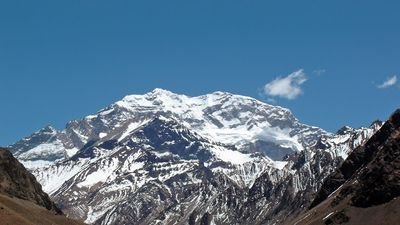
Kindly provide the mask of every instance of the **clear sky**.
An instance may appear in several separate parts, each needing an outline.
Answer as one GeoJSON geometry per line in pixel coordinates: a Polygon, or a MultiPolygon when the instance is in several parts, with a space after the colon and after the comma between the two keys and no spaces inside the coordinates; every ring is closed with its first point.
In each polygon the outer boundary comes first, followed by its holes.
{"type": "Polygon", "coordinates": [[[219,90],[250,96],[290,108],[302,122],[335,131],[343,125],[359,126],[368,124],[375,119],[386,119],[399,105],[400,89],[397,80],[400,69],[400,1],[313,0],[289,1],[282,0],[260,1],[192,1],[188,0],[176,1],[110,1],[88,0],[48,1],[0,1],[0,145],[7,145],[48,124],[62,129],[66,122],[93,113],[128,94],[147,92],[157,87],[189,95],[198,95],[219,90]]]}

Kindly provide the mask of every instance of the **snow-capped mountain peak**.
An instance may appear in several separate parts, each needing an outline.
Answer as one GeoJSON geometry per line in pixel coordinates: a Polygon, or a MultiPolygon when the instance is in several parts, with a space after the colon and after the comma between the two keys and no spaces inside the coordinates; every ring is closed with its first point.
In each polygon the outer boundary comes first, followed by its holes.
{"type": "Polygon", "coordinates": [[[219,224],[242,224],[249,218],[260,223],[278,208],[285,209],[302,201],[297,196],[315,193],[321,182],[349,153],[353,148],[363,144],[379,127],[378,123],[368,128],[355,129],[347,127],[337,134],[332,134],[317,127],[303,124],[287,109],[264,103],[253,98],[224,92],[216,92],[194,97],[174,93],[160,88],[142,95],[129,95],[94,114],[67,123],[66,128],[60,131],[47,127],[8,147],[35,175],[44,188],[70,217],[81,219],[93,224],[133,224],[199,224],[202,220],[219,224]]]}
{"type": "MultiPolygon", "coordinates": [[[[115,139],[117,136],[122,137],[146,122],[161,116],[177,120],[186,127],[212,140],[228,145],[235,145],[239,148],[249,151],[260,151],[277,160],[282,159],[284,155],[294,151],[301,151],[304,147],[313,145],[321,134],[328,134],[322,129],[301,124],[288,109],[267,104],[250,97],[236,95],[226,92],[216,92],[195,97],[173,93],[169,91],[157,88],[150,92],[143,95],[128,95],[121,100],[92,115],[87,116],[82,119],[70,121],[64,130],[58,132],[55,137],[56,145],[69,149],[62,154],[58,154],[56,158],[63,159],[71,154],[84,147],[87,143],[99,140],[115,139]]],[[[19,152],[17,146],[13,145],[9,148],[19,152]]]]}

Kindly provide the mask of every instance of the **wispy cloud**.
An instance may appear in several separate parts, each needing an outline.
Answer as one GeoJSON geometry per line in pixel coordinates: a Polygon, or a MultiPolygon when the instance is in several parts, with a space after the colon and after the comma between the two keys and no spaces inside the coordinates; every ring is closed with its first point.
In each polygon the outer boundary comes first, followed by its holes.
{"type": "Polygon", "coordinates": [[[303,83],[307,81],[307,78],[305,74],[303,69],[294,72],[284,77],[278,77],[264,86],[264,93],[269,96],[286,98],[290,100],[292,100],[296,98],[303,93],[301,86],[303,83]]]}
{"type": "Polygon", "coordinates": [[[392,86],[396,84],[397,82],[397,77],[395,74],[394,76],[387,78],[382,84],[378,85],[377,84],[377,88],[387,88],[392,86]]]}

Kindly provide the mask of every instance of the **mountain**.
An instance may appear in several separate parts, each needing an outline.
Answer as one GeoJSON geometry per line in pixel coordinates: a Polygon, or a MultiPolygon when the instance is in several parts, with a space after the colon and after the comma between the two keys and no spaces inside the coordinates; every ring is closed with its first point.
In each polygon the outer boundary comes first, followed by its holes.
{"type": "Polygon", "coordinates": [[[335,170],[336,171],[327,177],[311,205],[311,209],[298,220],[296,224],[379,224],[386,225],[397,224],[400,218],[400,201],[398,198],[400,195],[400,110],[397,110],[383,126],[364,145],[360,146],[353,151],[342,165],[335,170]]]}
{"type": "Polygon", "coordinates": [[[144,95],[129,95],[93,115],[88,116],[80,120],[74,120],[69,122],[64,130],[58,132],[50,126],[46,127],[8,147],[20,159],[28,166],[34,167],[70,157],[87,144],[94,141],[124,138],[131,131],[155,117],[162,116],[175,119],[190,129],[213,140],[230,145],[235,145],[242,149],[265,152],[271,158],[279,160],[288,153],[304,150],[304,146],[313,145],[319,136],[328,133],[319,128],[301,124],[288,109],[266,104],[255,99],[223,92],[218,92],[196,97],[191,97],[180,95],[161,89],[156,89],[144,95]]]}
{"type": "Polygon", "coordinates": [[[370,127],[357,129],[344,127],[335,135],[316,127],[303,124],[287,109],[270,105],[249,97],[220,92],[194,97],[176,94],[162,89],[156,89],[144,95],[130,95],[94,114],[69,122],[64,130],[60,131],[47,127],[8,147],[31,170],[46,191],[68,216],[95,224],[239,224],[251,222],[255,224],[274,223],[280,224],[290,215],[297,215],[309,205],[326,177],[347,158],[353,149],[363,144],[383,124],[377,120],[370,127]]]}
{"type": "MultiPolygon", "coordinates": [[[[35,170],[35,174],[56,202],[64,206],[63,210],[69,215],[78,218],[85,218],[86,223],[92,223],[105,218],[109,221],[114,217],[118,219],[114,224],[129,224],[129,221],[140,221],[144,224],[157,220],[161,215],[153,215],[145,211],[157,207],[160,213],[167,214],[170,210],[171,216],[176,213],[174,207],[183,209],[184,205],[189,204],[203,193],[208,195],[200,197],[199,202],[211,201],[213,197],[222,193],[227,187],[232,186],[242,190],[251,185],[256,177],[266,170],[274,170],[283,166],[260,154],[240,152],[233,148],[207,139],[191,131],[174,120],[160,117],[152,120],[136,129],[120,141],[116,140],[104,141],[83,149],[69,159],[46,168],[35,170]],[[131,212],[142,212],[135,215],[126,212],[127,208],[131,212]],[[118,210],[126,211],[119,213],[115,216],[118,210]],[[96,193],[88,196],[87,193],[96,193]]],[[[189,207],[185,213],[192,213],[189,207]]],[[[170,223],[176,223],[175,219],[170,223]]]]}
{"type": "Polygon", "coordinates": [[[10,152],[4,149],[0,148],[0,215],[2,224],[17,224],[26,225],[39,224],[43,225],[48,224],[83,224],[69,219],[64,216],[59,208],[52,202],[47,194],[41,190],[41,185],[36,180],[34,176],[27,171],[22,164],[19,163],[17,159],[14,158],[10,152]]]}

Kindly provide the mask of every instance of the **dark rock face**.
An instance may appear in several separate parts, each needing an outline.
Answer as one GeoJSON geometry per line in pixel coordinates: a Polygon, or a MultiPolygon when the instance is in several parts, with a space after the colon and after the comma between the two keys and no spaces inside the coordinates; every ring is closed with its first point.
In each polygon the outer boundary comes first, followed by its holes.
{"type": "Polygon", "coordinates": [[[353,205],[361,207],[367,207],[373,205],[377,205],[385,203],[400,195],[400,111],[397,111],[391,118],[383,128],[382,133],[386,134],[390,132],[390,135],[385,142],[372,152],[373,158],[361,172],[359,179],[361,181],[358,186],[355,195],[352,199],[353,205]]]}
{"type": "Polygon", "coordinates": [[[42,191],[41,186],[36,180],[34,176],[27,171],[22,164],[18,162],[8,150],[0,148],[0,192],[9,196],[14,197],[33,202],[39,205],[44,207],[49,210],[56,212],[58,214],[63,214],[55,205],[50,199],[46,193],[42,191]]]}
{"type": "Polygon", "coordinates": [[[332,193],[342,185],[346,185],[340,192],[341,200],[349,195],[353,196],[351,200],[353,205],[359,207],[368,207],[385,203],[400,195],[400,110],[397,110],[375,135],[368,140],[365,145],[361,146],[353,151],[341,166],[325,180],[323,185],[312,204],[311,208],[317,205],[323,201],[332,193]]]}

